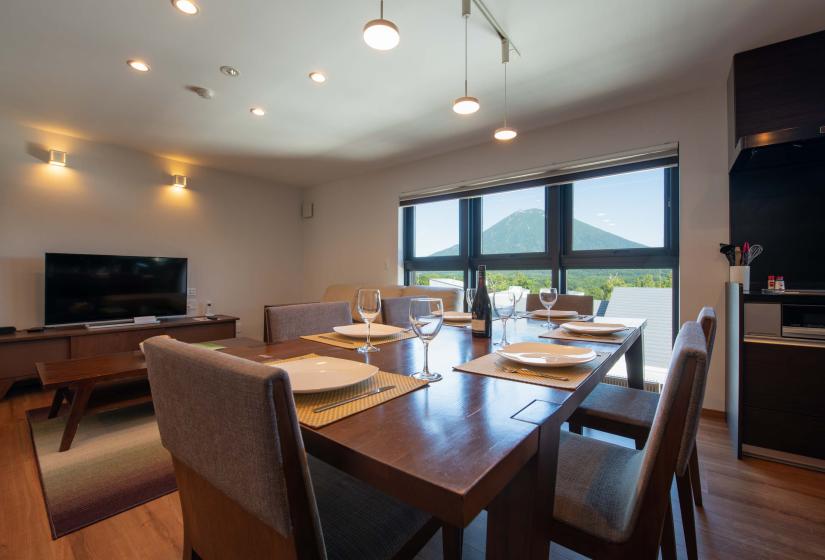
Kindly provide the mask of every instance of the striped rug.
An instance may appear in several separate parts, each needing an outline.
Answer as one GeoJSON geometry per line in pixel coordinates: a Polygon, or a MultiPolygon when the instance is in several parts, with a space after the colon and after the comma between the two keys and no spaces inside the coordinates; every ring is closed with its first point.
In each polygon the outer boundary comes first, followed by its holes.
{"type": "Polygon", "coordinates": [[[28,419],[53,538],[57,538],[86,526],[164,495],[177,489],[170,456],[161,444],[152,404],[148,404],[84,417],[80,422],[77,433],[70,450],[59,454],[58,449],[65,423],[65,416],[47,420],[47,408],[28,411],[28,419]]]}

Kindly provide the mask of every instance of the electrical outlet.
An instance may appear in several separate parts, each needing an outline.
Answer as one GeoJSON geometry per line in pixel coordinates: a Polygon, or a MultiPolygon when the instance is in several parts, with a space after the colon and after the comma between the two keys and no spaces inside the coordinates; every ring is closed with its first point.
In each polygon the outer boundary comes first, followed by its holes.
{"type": "Polygon", "coordinates": [[[194,297],[197,295],[197,291],[196,288],[190,287],[189,289],[188,287],[187,295],[190,297],[194,297]]]}

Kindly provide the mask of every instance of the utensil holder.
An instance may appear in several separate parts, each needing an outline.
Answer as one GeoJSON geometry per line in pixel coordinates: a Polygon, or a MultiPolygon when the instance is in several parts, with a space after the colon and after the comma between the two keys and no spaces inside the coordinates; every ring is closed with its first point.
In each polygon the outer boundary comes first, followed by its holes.
{"type": "Polygon", "coordinates": [[[731,283],[739,283],[743,285],[743,292],[749,292],[750,282],[750,266],[730,266],[730,276],[729,278],[731,283]]]}

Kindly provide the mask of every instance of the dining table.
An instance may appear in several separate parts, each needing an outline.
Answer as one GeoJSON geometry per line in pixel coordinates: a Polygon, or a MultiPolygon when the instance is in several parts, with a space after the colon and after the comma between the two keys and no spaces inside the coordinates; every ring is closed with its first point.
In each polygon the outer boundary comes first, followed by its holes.
{"type": "MultiPolygon", "coordinates": [[[[593,319],[630,326],[630,332],[620,344],[604,342],[595,337],[585,340],[552,340],[538,336],[548,330],[539,319],[523,318],[507,322],[509,342],[539,342],[591,348],[602,358],[580,385],[572,390],[458,371],[454,367],[496,351],[495,343],[501,336],[501,321],[494,321],[493,338],[476,338],[468,328],[446,324],[429,346],[429,370],[440,373],[444,379],[319,428],[301,426],[306,452],[399,500],[434,516],[444,524],[445,551],[457,558],[461,547],[462,530],[483,510],[487,510],[486,558],[549,558],[556,472],[562,425],[614,365],[625,357],[629,387],[643,389],[644,371],[643,338],[644,318],[597,318],[593,319]]],[[[370,363],[387,372],[408,375],[421,371],[425,357],[422,342],[415,337],[381,345],[380,351],[366,354],[301,338],[274,343],[225,348],[222,352],[265,363],[312,354],[370,363]]]]}

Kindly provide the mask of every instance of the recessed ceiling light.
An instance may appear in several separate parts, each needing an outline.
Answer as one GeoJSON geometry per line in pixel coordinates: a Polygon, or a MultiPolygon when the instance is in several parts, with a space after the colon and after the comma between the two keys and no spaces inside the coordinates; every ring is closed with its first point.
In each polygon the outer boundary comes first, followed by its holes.
{"type": "Polygon", "coordinates": [[[506,126],[495,130],[494,135],[494,139],[501,141],[509,141],[513,139],[517,136],[517,131],[510,127],[506,126]]]}
{"type": "Polygon", "coordinates": [[[147,72],[150,70],[150,66],[145,61],[138,59],[131,59],[126,62],[133,69],[140,72],[147,72]]]}
{"type": "Polygon", "coordinates": [[[322,72],[314,71],[309,74],[309,78],[314,82],[319,84],[324,83],[327,79],[325,75],[322,72]]]}
{"type": "Polygon", "coordinates": [[[250,108],[250,113],[251,113],[256,116],[263,116],[266,114],[265,110],[259,107],[252,107],[254,108],[250,108]]]}
{"type": "Polygon", "coordinates": [[[195,3],[190,0],[172,0],[173,6],[183,13],[187,15],[195,15],[199,12],[199,8],[195,3]]]}
{"type": "Polygon", "coordinates": [[[229,77],[235,77],[239,76],[240,72],[236,68],[226,65],[220,67],[220,72],[225,75],[229,77]]]}

